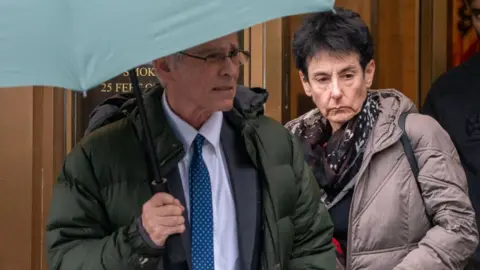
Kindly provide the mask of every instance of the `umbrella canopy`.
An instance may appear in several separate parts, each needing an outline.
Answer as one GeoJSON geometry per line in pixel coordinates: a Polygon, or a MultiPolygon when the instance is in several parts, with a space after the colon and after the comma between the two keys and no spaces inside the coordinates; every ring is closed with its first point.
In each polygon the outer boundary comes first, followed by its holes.
{"type": "Polygon", "coordinates": [[[0,1],[0,68],[0,87],[8,87],[28,85],[42,85],[55,86],[80,91],[85,91],[127,70],[150,61],[188,48],[271,19],[296,14],[329,10],[333,8],[334,0],[303,0],[299,1],[285,0],[154,0],[132,1],[128,0],[17,0],[13,1],[0,1]]]}
{"type": "Polygon", "coordinates": [[[128,69],[142,123],[145,129],[146,148],[155,174],[154,185],[161,184],[166,191],[165,182],[162,178],[153,140],[147,120],[137,76],[132,68],[153,60],[194,46],[275,18],[296,14],[329,10],[333,9],[334,0],[202,0],[73,0],[14,0],[0,2],[0,77],[0,87],[9,87],[35,85],[53,86],[80,91],[86,91],[128,69]]]}

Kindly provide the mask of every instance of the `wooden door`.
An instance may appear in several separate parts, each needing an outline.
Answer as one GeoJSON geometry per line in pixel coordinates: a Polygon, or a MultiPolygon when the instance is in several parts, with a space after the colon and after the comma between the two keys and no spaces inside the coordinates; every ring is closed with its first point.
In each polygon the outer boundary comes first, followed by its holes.
{"type": "Polygon", "coordinates": [[[44,245],[45,221],[49,210],[52,187],[64,159],[64,141],[63,90],[44,87],[25,87],[21,88],[0,88],[0,221],[0,269],[17,270],[46,270],[44,245]]]}

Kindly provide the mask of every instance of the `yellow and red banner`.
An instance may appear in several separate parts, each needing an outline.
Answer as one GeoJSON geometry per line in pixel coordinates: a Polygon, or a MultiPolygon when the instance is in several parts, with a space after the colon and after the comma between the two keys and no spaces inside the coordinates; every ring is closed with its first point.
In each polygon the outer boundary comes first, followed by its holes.
{"type": "Polygon", "coordinates": [[[453,3],[451,11],[452,13],[452,24],[451,31],[452,29],[451,63],[453,67],[458,65],[466,60],[476,52],[480,52],[480,45],[477,34],[474,29],[472,23],[470,12],[465,4],[464,0],[452,0],[453,3]]]}

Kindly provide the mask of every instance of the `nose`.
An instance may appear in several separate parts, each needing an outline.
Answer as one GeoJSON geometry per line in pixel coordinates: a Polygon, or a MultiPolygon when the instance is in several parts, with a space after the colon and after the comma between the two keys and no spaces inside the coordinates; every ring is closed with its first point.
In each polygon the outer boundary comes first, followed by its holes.
{"type": "Polygon", "coordinates": [[[335,100],[337,100],[341,98],[342,94],[337,78],[335,78],[332,80],[331,87],[331,98],[335,100]]]}
{"type": "Polygon", "coordinates": [[[239,72],[239,65],[234,62],[230,57],[227,57],[223,62],[222,67],[220,71],[222,76],[229,77],[236,77],[239,72]]]}

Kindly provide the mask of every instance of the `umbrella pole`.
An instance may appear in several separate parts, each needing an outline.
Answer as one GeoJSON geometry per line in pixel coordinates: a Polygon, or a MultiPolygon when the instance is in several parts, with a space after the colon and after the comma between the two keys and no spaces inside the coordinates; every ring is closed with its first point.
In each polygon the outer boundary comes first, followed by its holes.
{"type": "Polygon", "coordinates": [[[147,119],[147,116],[144,104],[143,99],[142,93],[140,89],[137,75],[135,69],[131,69],[133,70],[129,70],[129,75],[133,88],[133,93],[136,99],[142,124],[144,128],[145,132],[144,131],[146,142],[146,147],[150,158],[151,164],[153,168],[155,178],[153,182],[154,185],[162,185],[161,189],[162,187],[166,192],[166,179],[161,178],[160,168],[157,156],[155,152],[155,147],[153,139],[147,119]]]}

